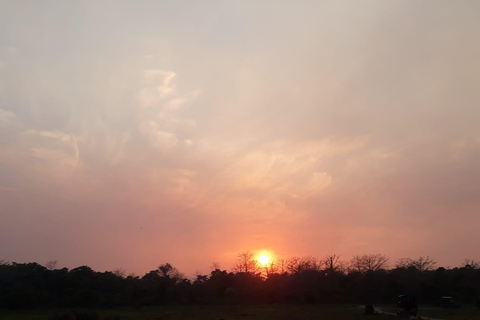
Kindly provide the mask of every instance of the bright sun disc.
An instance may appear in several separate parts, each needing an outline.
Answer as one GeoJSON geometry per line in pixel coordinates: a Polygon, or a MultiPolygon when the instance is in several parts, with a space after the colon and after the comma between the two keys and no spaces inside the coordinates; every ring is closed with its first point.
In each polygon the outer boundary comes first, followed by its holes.
{"type": "Polygon", "coordinates": [[[266,255],[261,255],[258,259],[258,260],[261,265],[266,265],[268,264],[270,260],[268,256],[266,255]]]}

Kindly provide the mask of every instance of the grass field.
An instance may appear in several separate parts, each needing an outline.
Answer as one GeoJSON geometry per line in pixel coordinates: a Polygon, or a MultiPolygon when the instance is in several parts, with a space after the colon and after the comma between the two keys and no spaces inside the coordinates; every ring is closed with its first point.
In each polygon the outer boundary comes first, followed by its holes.
{"type": "MultiPolygon", "coordinates": [[[[426,318],[448,320],[480,320],[480,308],[475,306],[467,306],[469,305],[458,308],[454,308],[448,309],[439,307],[425,306],[419,306],[418,316],[421,318],[426,318]]],[[[389,305],[391,306],[379,306],[378,309],[387,312],[392,313],[396,313],[396,307],[389,305]]]]}
{"type": "MultiPolygon", "coordinates": [[[[174,306],[131,308],[118,308],[98,310],[78,310],[80,317],[74,318],[69,309],[62,310],[58,309],[26,311],[10,311],[0,310],[0,320],[46,320],[50,319],[61,320],[188,320],[288,320],[305,320],[309,319],[328,320],[343,320],[396,319],[396,316],[381,314],[369,316],[364,315],[364,309],[358,306],[344,305],[340,306],[324,305],[277,305],[255,306],[235,305],[231,306],[174,306]],[[56,315],[64,315],[60,318],[52,318],[56,315]],[[90,317],[81,317],[88,313],[90,317]]],[[[419,310],[420,317],[450,320],[480,320],[480,308],[466,306],[458,309],[448,309],[424,307],[419,310]]],[[[381,311],[394,312],[395,308],[391,306],[382,306],[381,311]]]]}
{"type": "Polygon", "coordinates": [[[420,315],[425,315],[423,316],[430,317],[439,319],[452,320],[480,320],[480,308],[473,306],[463,306],[459,308],[448,309],[435,307],[424,307],[419,310],[420,315]]]}
{"type": "MultiPolygon", "coordinates": [[[[313,319],[336,320],[361,320],[369,318],[363,314],[363,309],[356,306],[324,306],[302,305],[279,305],[257,306],[234,305],[232,306],[174,306],[131,308],[117,308],[91,311],[85,310],[78,310],[83,313],[94,312],[99,316],[98,320],[208,320],[275,320],[302,320],[313,319]]],[[[0,320],[39,320],[48,319],[55,315],[66,314],[71,310],[57,310],[43,310],[16,312],[10,312],[0,315],[0,320]]],[[[387,319],[394,318],[386,315],[381,315],[375,318],[387,319]]],[[[65,317],[60,320],[73,320],[76,318],[70,317],[65,317]]]]}

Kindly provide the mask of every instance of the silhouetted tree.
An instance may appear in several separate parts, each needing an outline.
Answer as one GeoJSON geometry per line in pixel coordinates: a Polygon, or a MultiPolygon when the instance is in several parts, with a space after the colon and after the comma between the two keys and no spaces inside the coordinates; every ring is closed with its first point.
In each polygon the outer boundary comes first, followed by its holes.
{"type": "Polygon", "coordinates": [[[276,263],[278,271],[278,273],[283,274],[287,272],[287,259],[283,258],[281,258],[276,260],[277,261],[276,263]]]}
{"type": "Polygon", "coordinates": [[[436,263],[431,257],[427,256],[425,257],[420,257],[417,259],[405,258],[401,258],[397,260],[395,264],[396,268],[413,268],[417,270],[418,271],[423,272],[429,270],[433,270],[436,263]]]}
{"type": "Polygon", "coordinates": [[[236,263],[234,267],[234,271],[237,272],[249,273],[254,274],[258,273],[260,271],[260,267],[258,263],[254,258],[254,256],[253,252],[249,251],[243,251],[238,254],[236,263]]]}
{"type": "Polygon", "coordinates": [[[333,254],[329,255],[327,255],[321,262],[325,271],[328,273],[343,272],[345,268],[345,266],[344,262],[340,260],[340,256],[333,254]]]}
{"type": "Polygon", "coordinates": [[[53,270],[55,269],[57,264],[57,260],[50,260],[49,262],[48,260],[45,266],[48,270],[53,270]]]}
{"type": "Polygon", "coordinates": [[[321,263],[317,258],[309,256],[305,257],[293,257],[287,260],[287,269],[290,273],[294,274],[297,273],[301,273],[305,271],[317,271],[321,270],[321,263]]]}
{"type": "Polygon", "coordinates": [[[279,269],[280,270],[275,260],[272,260],[272,261],[263,267],[265,275],[268,277],[270,275],[279,273],[279,269]]]}
{"type": "Polygon", "coordinates": [[[158,269],[160,276],[162,277],[174,279],[176,282],[181,280],[185,277],[184,276],[179,270],[168,263],[166,263],[159,266],[158,269]]]}
{"type": "MultiPolygon", "coordinates": [[[[166,263],[147,273],[142,278],[132,275],[126,277],[118,272],[96,272],[86,265],[70,270],[66,268],[50,270],[36,263],[0,263],[0,309],[5,308],[27,309],[36,308],[62,308],[160,305],[164,304],[283,303],[391,303],[400,293],[412,293],[417,294],[421,303],[433,303],[442,295],[452,296],[464,303],[475,303],[480,295],[480,269],[475,261],[467,260],[462,266],[451,268],[439,268],[432,270],[433,259],[429,257],[420,259],[400,259],[392,270],[386,270],[387,257],[380,255],[366,255],[353,257],[348,274],[342,270],[340,261],[336,255],[331,255],[321,260],[310,257],[288,259],[292,273],[277,271],[278,261],[268,268],[277,272],[270,272],[267,277],[262,277],[247,264],[247,268],[236,273],[215,269],[208,275],[197,274],[193,282],[187,279],[173,266],[166,263]]],[[[243,262],[253,260],[253,255],[247,254],[243,262]]]]}
{"type": "Polygon", "coordinates": [[[125,277],[126,273],[126,271],[122,268],[118,268],[116,269],[112,272],[112,273],[118,277],[123,278],[125,277]]]}
{"type": "Polygon", "coordinates": [[[350,262],[349,268],[353,271],[364,273],[381,270],[387,268],[389,258],[387,256],[380,254],[366,254],[362,255],[358,255],[354,256],[350,262]]]}
{"type": "Polygon", "coordinates": [[[472,259],[465,259],[464,262],[464,267],[472,269],[480,269],[480,264],[479,262],[472,259]]]}

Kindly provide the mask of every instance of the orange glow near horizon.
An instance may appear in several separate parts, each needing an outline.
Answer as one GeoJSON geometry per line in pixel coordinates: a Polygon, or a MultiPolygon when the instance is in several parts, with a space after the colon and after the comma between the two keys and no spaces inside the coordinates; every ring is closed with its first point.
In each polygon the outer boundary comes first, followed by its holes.
{"type": "Polygon", "coordinates": [[[268,255],[265,254],[261,255],[258,259],[259,263],[264,266],[266,266],[270,261],[270,259],[268,255]]]}
{"type": "Polygon", "coordinates": [[[275,260],[275,254],[270,251],[271,250],[264,250],[266,249],[257,251],[256,258],[260,266],[265,267],[270,264],[275,260]]]}

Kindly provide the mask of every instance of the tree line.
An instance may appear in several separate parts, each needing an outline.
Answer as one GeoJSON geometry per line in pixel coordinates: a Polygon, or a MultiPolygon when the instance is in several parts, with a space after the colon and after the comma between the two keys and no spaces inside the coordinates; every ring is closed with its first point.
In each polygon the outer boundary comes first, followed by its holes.
{"type": "Polygon", "coordinates": [[[431,257],[421,257],[417,259],[405,258],[399,259],[391,267],[387,256],[379,254],[358,255],[347,261],[342,260],[336,255],[329,255],[322,259],[309,256],[278,259],[263,266],[256,261],[252,252],[246,251],[239,254],[236,263],[231,271],[223,270],[217,267],[208,274],[198,274],[190,280],[168,262],[142,276],[127,275],[121,270],[98,272],[87,266],[81,266],[70,270],[66,268],[56,268],[56,263],[52,261],[43,266],[37,263],[9,263],[0,261],[0,308],[24,309],[42,307],[82,307],[101,308],[119,306],[130,306],[137,307],[151,305],[180,304],[298,303],[394,303],[399,294],[408,293],[417,294],[420,303],[435,303],[442,296],[452,296],[462,303],[480,303],[480,264],[473,260],[466,260],[462,266],[452,268],[438,267],[431,257]]]}

